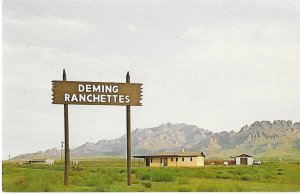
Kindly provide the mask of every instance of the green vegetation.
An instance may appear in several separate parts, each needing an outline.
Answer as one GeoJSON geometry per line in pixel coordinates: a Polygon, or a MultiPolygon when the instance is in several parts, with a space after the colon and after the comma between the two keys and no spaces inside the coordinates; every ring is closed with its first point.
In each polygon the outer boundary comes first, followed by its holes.
{"type": "Polygon", "coordinates": [[[126,187],[126,163],[124,159],[98,159],[91,161],[80,161],[79,165],[71,166],[70,175],[70,186],[66,188],[63,184],[63,172],[64,168],[62,164],[56,164],[53,166],[38,164],[33,165],[3,162],[3,191],[8,192],[50,192],[69,191],[104,192],[135,191],[139,192],[148,191],[173,191],[186,192],[201,191],[212,192],[227,191],[231,192],[252,191],[300,191],[300,162],[265,162],[260,166],[216,166],[210,165],[203,167],[186,168],[172,167],[152,168],[140,166],[133,167],[132,172],[132,187],[126,187]]]}

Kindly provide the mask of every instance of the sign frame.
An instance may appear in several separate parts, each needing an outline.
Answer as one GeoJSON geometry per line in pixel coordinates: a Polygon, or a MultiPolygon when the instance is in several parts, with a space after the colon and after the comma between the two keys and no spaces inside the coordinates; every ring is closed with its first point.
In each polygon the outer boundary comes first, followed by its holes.
{"type": "Polygon", "coordinates": [[[133,106],[141,106],[142,92],[142,84],[138,83],[127,83],[105,82],[99,82],[77,81],[64,81],[52,80],[52,104],[67,104],[90,105],[113,105],[124,106],[128,105],[133,106]]]}
{"type": "MultiPolygon", "coordinates": [[[[126,83],[102,82],[96,82],[74,81],[67,81],[65,69],[63,69],[63,81],[58,81],[56,80],[52,81],[52,92],[53,90],[52,99],[52,104],[64,104],[64,136],[65,152],[64,175],[64,185],[69,187],[69,180],[70,160],[69,137],[69,121],[68,106],[69,104],[78,105],[111,105],[126,106],[126,124],[127,146],[127,186],[131,186],[132,182],[131,181],[131,106],[142,106],[141,102],[142,98],[142,84],[138,83],[130,83],[130,75],[127,71],[126,78],[126,83]],[[101,85],[102,84],[118,86],[118,89],[122,89],[120,94],[115,91],[116,95],[127,95],[132,98],[130,102],[118,103],[108,103],[110,104],[99,102],[79,102],[81,103],[76,102],[72,102],[64,101],[67,99],[61,99],[61,95],[65,92],[74,92],[74,84],[84,83],[89,85],[92,84],[97,84],[101,85]],[[68,88],[68,84],[73,84],[73,87],[68,88]],[[58,96],[60,99],[57,99],[58,96]]],[[[99,91],[95,91],[100,93],[95,95],[111,95],[113,94],[102,93],[99,91]]],[[[92,95],[96,93],[86,92],[92,95]]],[[[77,94],[76,92],[72,94],[77,94]]]]}

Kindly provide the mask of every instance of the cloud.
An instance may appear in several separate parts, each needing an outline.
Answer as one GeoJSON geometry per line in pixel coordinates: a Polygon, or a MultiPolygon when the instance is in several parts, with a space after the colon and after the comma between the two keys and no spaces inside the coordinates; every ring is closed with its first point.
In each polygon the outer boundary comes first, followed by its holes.
{"type": "MultiPolygon", "coordinates": [[[[3,124],[4,150],[5,155],[10,151],[15,154],[44,149],[59,145],[63,135],[62,106],[51,105],[51,80],[62,79],[62,69],[66,67],[68,80],[103,81],[124,82],[127,70],[131,73],[132,82],[143,82],[144,93],[143,106],[132,109],[133,120],[132,128],[150,127],[166,122],[182,122],[194,124],[212,130],[235,130],[256,120],[287,119],[298,120],[300,107],[299,62],[300,22],[299,3],[294,1],[211,1],[198,1],[175,1],[171,4],[152,1],[140,3],[134,2],[114,3],[99,1],[70,3],[70,1],[34,3],[6,2],[3,19],[3,110],[4,120],[3,124]],[[24,139],[33,144],[23,145],[24,139]]],[[[121,107],[70,106],[71,136],[72,146],[77,146],[85,142],[118,137],[124,134],[125,120],[124,111],[121,107]]]]}
{"type": "Polygon", "coordinates": [[[75,20],[67,18],[61,18],[53,16],[47,15],[36,17],[13,18],[5,17],[3,19],[3,25],[4,29],[3,34],[5,43],[16,44],[43,46],[49,46],[56,47],[67,44],[71,42],[75,42],[96,33],[96,29],[94,25],[86,21],[75,20]]]}

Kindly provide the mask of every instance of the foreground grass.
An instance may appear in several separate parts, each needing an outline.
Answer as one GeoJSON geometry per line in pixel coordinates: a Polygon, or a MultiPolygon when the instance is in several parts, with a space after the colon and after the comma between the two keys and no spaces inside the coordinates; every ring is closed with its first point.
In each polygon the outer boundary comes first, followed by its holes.
{"type": "Polygon", "coordinates": [[[68,187],[63,186],[63,165],[57,164],[53,166],[41,165],[20,165],[12,163],[3,163],[3,191],[8,192],[50,192],[73,191],[92,191],[110,191],[114,192],[125,191],[178,191],[182,192],[197,191],[215,192],[222,191],[231,191],[235,192],[242,191],[300,191],[300,162],[278,163],[280,162],[265,163],[260,166],[209,166],[193,168],[178,168],[174,167],[162,168],[136,167],[132,168],[132,187],[126,187],[126,164],[125,160],[119,159],[99,159],[92,161],[81,161],[79,166],[73,166],[70,172],[70,181],[71,185],[68,187]]]}

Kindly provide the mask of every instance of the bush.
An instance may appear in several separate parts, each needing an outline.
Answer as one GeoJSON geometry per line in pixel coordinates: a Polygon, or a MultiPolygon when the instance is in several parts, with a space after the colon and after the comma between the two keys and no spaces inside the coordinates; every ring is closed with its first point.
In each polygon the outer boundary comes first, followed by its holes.
{"type": "Polygon", "coordinates": [[[181,185],[185,185],[190,183],[190,180],[186,177],[180,177],[178,180],[178,184],[181,185]]]}
{"type": "Polygon", "coordinates": [[[179,192],[191,192],[192,190],[190,187],[186,186],[180,186],[178,189],[179,192]]]}
{"type": "Polygon", "coordinates": [[[84,178],[78,175],[73,176],[75,177],[71,177],[71,184],[74,185],[83,185],[84,183],[84,178]]]}
{"type": "Polygon", "coordinates": [[[148,181],[143,181],[141,184],[146,188],[151,188],[152,186],[152,185],[151,181],[147,180],[148,181]]]}
{"type": "Polygon", "coordinates": [[[241,178],[241,180],[247,181],[251,180],[250,176],[248,175],[242,175],[241,178]]]}
{"type": "Polygon", "coordinates": [[[81,171],[84,169],[82,167],[78,165],[75,165],[71,167],[72,171],[81,171]]]}
{"type": "Polygon", "coordinates": [[[55,186],[49,182],[43,182],[43,186],[42,187],[44,192],[51,192],[55,191],[55,186]]]}
{"type": "Polygon", "coordinates": [[[217,192],[219,187],[217,185],[213,184],[209,184],[207,185],[201,185],[197,187],[197,191],[208,192],[217,192]]]}
{"type": "Polygon", "coordinates": [[[128,171],[125,169],[120,169],[119,172],[120,174],[125,173],[128,171]]]}
{"type": "Polygon", "coordinates": [[[237,192],[243,192],[244,191],[244,187],[243,186],[238,184],[238,185],[235,186],[237,192]]]}
{"type": "Polygon", "coordinates": [[[140,179],[143,180],[150,180],[150,174],[146,172],[147,173],[142,173],[144,174],[140,175],[140,179]]]}
{"type": "Polygon", "coordinates": [[[172,173],[168,172],[168,170],[158,169],[156,170],[154,170],[150,177],[151,179],[152,180],[156,182],[171,182],[175,181],[175,179],[172,173]]]}
{"type": "Polygon", "coordinates": [[[108,190],[108,186],[102,183],[100,185],[99,183],[96,187],[96,191],[99,192],[107,192],[108,190]]]}
{"type": "Polygon", "coordinates": [[[119,173],[118,172],[111,174],[111,178],[115,181],[122,182],[124,181],[124,177],[121,177],[123,176],[119,173]]]}
{"type": "Polygon", "coordinates": [[[22,177],[17,178],[15,183],[16,185],[20,185],[25,184],[28,179],[28,177],[24,176],[20,176],[22,177]]]}
{"type": "Polygon", "coordinates": [[[203,176],[206,178],[216,178],[216,175],[214,173],[210,172],[206,172],[206,174],[205,172],[203,176]]]}
{"type": "Polygon", "coordinates": [[[99,177],[100,176],[95,175],[90,175],[87,179],[86,181],[86,185],[89,186],[97,186],[98,190],[101,191],[103,191],[100,189],[104,187],[102,186],[108,186],[112,184],[113,182],[113,180],[107,175],[103,175],[99,177]]]}
{"type": "Polygon", "coordinates": [[[97,179],[97,177],[93,175],[91,176],[89,176],[86,180],[86,185],[89,186],[96,186],[98,182],[97,179]]]}
{"type": "Polygon", "coordinates": [[[220,176],[220,178],[225,179],[230,179],[230,175],[226,174],[224,174],[220,176]]]}
{"type": "Polygon", "coordinates": [[[132,184],[139,184],[139,180],[137,179],[133,179],[132,182],[132,184]]]}

